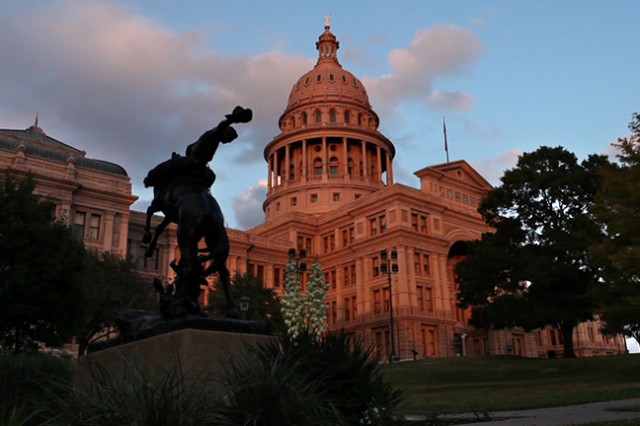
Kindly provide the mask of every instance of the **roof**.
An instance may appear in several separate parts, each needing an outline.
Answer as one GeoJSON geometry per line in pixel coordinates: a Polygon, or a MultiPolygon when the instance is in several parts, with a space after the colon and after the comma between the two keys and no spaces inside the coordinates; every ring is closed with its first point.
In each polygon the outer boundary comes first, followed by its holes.
{"type": "Polygon", "coordinates": [[[86,158],[86,153],[49,136],[40,128],[36,126],[32,126],[24,130],[8,129],[0,129],[0,149],[4,149],[12,151],[18,151],[22,145],[24,153],[29,156],[37,157],[64,164],[67,163],[70,157],[74,159],[74,165],[81,168],[90,169],[122,176],[128,176],[126,170],[122,167],[113,163],[101,160],[86,158]]]}

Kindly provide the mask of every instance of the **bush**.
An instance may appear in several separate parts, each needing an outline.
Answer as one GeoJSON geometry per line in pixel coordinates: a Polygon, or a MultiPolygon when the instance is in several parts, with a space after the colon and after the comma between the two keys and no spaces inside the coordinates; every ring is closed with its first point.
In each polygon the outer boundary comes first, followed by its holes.
{"type": "Polygon", "coordinates": [[[45,412],[53,409],[58,399],[64,398],[68,395],[75,364],[73,360],[45,354],[28,354],[0,353],[0,420],[6,425],[37,425],[45,423],[45,412]]]}
{"type": "Polygon", "coordinates": [[[112,372],[98,365],[90,365],[91,378],[86,385],[73,390],[69,398],[61,400],[58,409],[61,415],[52,423],[59,425],[108,426],[132,425],[141,426],[194,426],[215,425],[212,420],[213,396],[208,385],[211,384],[207,370],[183,371],[179,358],[163,371],[152,371],[129,359],[123,358],[120,373],[112,372]]]}
{"type": "Polygon", "coordinates": [[[369,349],[364,349],[360,343],[344,333],[330,333],[319,340],[309,333],[302,333],[294,337],[284,335],[281,341],[273,340],[251,351],[247,356],[230,360],[223,382],[223,388],[227,389],[222,403],[218,408],[218,425],[242,425],[247,424],[264,426],[279,425],[391,425],[392,411],[401,400],[400,393],[384,381],[378,361],[369,349]]]}

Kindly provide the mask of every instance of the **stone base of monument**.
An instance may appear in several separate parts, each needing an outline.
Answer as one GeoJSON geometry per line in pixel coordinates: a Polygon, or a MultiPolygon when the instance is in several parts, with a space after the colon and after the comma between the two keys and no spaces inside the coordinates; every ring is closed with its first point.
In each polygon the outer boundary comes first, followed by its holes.
{"type": "Polygon", "coordinates": [[[76,380],[77,387],[92,384],[94,371],[106,373],[115,380],[123,378],[128,368],[142,368],[151,377],[161,378],[169,372],[174,372],[178,369],[192,377],[208,374],[214,377],[223,372],[225,362],[232,358],[244,356],[249,348],[273,339],[271,336],[223,331],[195,329],[182,329],[115,346],[84,355],[80,358],[76,380]]]}

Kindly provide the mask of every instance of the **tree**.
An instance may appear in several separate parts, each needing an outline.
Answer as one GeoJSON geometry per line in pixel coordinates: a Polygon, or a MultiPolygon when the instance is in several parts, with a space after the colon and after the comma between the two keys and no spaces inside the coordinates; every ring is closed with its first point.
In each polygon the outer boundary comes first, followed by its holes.
{"type": "Polygon", "coordinates": [[[0,345],[18,351],[23,350],[37,342],[44,342],[48,344],[60,344],[78,333],[87,313],[87,293],[83,283],[86,254],[84,246],[64,223],[54,219],[54,204],[33,194],[35,184],[32,177],[20,180],[9,174],[0,185],[0,313],[0,345]]]}
{"type": "Polygon", "coordinates": [[[295,338],[302,333],[308,333],[319,338],[327,328],[325,299],[328,286],[325,282],[320,263],[317,259],[313,262],[305,296],[303,295],[297,266],[294,259],[290,259],[285,269],[285,292],[282,299],[282,309],[284,319],[289,335],[295,338]]]}
{"type": "Polygon", "coordinates": [[[630,137],[620,139],[613,145],[618,148],[619,165],[608,167],[603,170],[603,186],[597,195],[592,210],[603,230],[603,238],[591,246],[590,251],[593,261],[599,268],[601,279],[595,289],[594,296],[599,301],[599,311],[606,324],[606,331],[614,334],[621,333],[640,342],[640,114],[635,113],[629,126],[631,133],[630,137]]]}
{"type": "Polygon", "coordinates": [[[88,254],[87,259],[84,280],[89,295],[88,306],[88,317],[83,330],[79,336],[80,352],[82,354],[87,345],[101,330],[111,325],[121,310],[128,308],[151,309],[157,309],[158,304],[152,284],[141,277],[136,270],[136,266],[133,260],[105,252],[101,254],[88,254]]]}
{"type": "MultiPolygon", "coordinates": [[[[276,334],[284,331],[284,321],[282,317],[280,299],[272,288],[265,287],[263,280],[261,278],[248,274],[236,273],[232,280],[232,291],[236,305],[236,311],[240,311],[238,304],[240,297],[248,297],[249,301],[248,310],[245,317],[248,320],[261,320],[266,322],[269,329],[276,334]]],[[[209,293],[208,304],[205,308],[212,316],[223,316],[227,314],[226,300],[222,286],[219,280],[216,280],[214,284],[214,290],[209,293]]]]}
{"type": "Polygon", "coordinates": [[[458,298],[460,306],[473,308],[470,322],[475,326],[500,328],[519,326],[528,330],[549,325],[559,328],[562,333],[565,357],[575,357],[572,334],[576,324],[593,318],[595,304],[589,297],[589,290],[595,280],[595,275],[588,261],[587,248],[599,233],[599,228],[588,210],[601,181],[598,169],[609,163],[603,156],[591,156],[579,165],[575,155],[560,147],[542,147],[531,153],[522,154],[516,167],[505,172],[500,186],[489,191],[479,206],[479,212],[495,232],[483,235],[482,239],[470,244],[467,258],[458,264],[456,271],[460,287],[458,298]]]}

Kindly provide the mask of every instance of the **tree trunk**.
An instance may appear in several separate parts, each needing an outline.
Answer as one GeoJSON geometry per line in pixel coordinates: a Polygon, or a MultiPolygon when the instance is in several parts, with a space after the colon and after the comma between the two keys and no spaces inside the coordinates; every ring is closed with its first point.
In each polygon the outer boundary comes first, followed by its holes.
{"type": "Polygon", "coordinates": [[[560,323],[560,328],[563,338],[564,358],[575,358],[576,356],[574,349],[573,336],[573,331],[576,325],[572,323],[560,323]]]}

